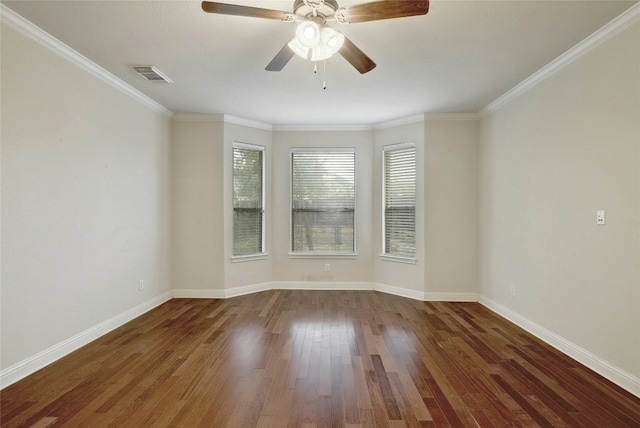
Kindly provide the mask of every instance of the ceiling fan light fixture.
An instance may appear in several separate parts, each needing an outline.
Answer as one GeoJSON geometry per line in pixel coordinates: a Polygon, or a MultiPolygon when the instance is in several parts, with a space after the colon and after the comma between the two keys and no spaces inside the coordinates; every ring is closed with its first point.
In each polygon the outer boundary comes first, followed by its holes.
{"type": "Polygon", "coordinates": [[[322,61],[330,58],[333,54],[327,47],[323,46],[319,46],[317,47],[312,49],[311,52],[311,56],[310,60],[313,62],[322,61]]]}
{"type": "Polygon", "coordinates": [[[332,57],[336,53],[338,52],[344,43],[345,36],[331,28],[325,27],[321,31],[321,39],[319,44],[312,49],[311,56],[311,61],[321,61],[332,57]]]}
{"type": "Polygon", "coordinates": [[[296,37],[300,43],[304,46],[308,48],[312,48],[316,46],[320,43],[321,36],[320,35],[320,27],[315,22],[311,21],[304,21],[299,24],[296,30],[296,37]]]}
{"type": "Polygon", "coordinates": [[[332,54],[337,52],[342,46],[344,44],[345,36],[339,32],[332,29],[332,28],[324,27],[321,32],[321,44],[331,50],[332,54]]]}
{"type": "Polygon", "coordinates": [[[297,55],[304,59],[310,60],[315,62],[325,60],[331,57],[338,52],[344,43],[345,39],[344,35],[328,27],[324,27],[320,28],[315,22],[309,21],[305,21],[299,25],[296,31],[296,35],[288,44],[289,48],[297,55]]]}
{"type": "Polygon", "coordinates": [[[356,23],[425,15],[429,9],[429,0],[378,0],[347,7],[339,7],[337,0],[294,0],[292,12],[204,0],[201,5],[204,12],[218,14],[242,16],[292,22],[299,21],[294,39],[281,48],[265,69],[269,71],[281,71],[293,56],[297,55],[307,60],[319,60],[329,58],[337,52],[361,74],[367,73],[376,67],[375,63],[352,42],[338,32],[324,31],[327,25],[356,23]]]}
{"type": "Polygon", "coordinates": [[[294,37],[288,44],[289,47],[295,54],[304,59],[309,59],[310,49],[302,44],[298,38],[294,37]]]}

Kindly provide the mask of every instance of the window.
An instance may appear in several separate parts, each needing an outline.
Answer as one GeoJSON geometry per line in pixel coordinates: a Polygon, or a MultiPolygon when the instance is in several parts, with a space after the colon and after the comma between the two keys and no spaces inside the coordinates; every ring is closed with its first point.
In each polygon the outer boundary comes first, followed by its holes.
{"type": "Polygon", "coordinates": [[[233,143],[233,256],[240,256],[264,254],[264,184],[264,147],[250,145],[238,143],[233,143]]]}
{"type": "Polygon", "coordinates": [[[355,254],[355,149],[342,150],[338,149],[320,150],[293,149],[291,155],[291,171],[292,175],[291,190],[291,247],[292,253],[310,254],[335,253],[355,254]]]}
{"type": "Polygon", "coordinates": [[[383,181],[383,211],[384,222],[383,227],[383,251],[384,255],[406,258],[415,258],[416,249],[415,242],[416,233],[415,226],[416,182],[416,163],[415,146],[411,144],[397,144],[383,148],[383,172],[384,176],[383,181]]]}

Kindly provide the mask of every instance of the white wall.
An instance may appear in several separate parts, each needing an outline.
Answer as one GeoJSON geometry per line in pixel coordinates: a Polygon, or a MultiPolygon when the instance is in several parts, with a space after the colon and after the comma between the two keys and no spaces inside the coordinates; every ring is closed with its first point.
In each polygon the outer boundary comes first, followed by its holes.
{"type": "Polygon", "coordinates": [[[374,222],[375,226],[372,232],[374,239],[375,252],[374,256],[375,281],[386,289],[412,298],[424,299],[425,285],[425,267],[428,263],[425,254],[424,233],[425,205],[425,155],[424,122],[421,118],[410,123],[380,128],[375,131],[374,166],[374,187],[377,189],[373,196],[374,222]],[[416,259],[415,264],[386,260],[379,257],[382,252],[382,182],[383,178],[382,165],[383,147],[388,145],[409,142],[414,143],[416,148],[416,259]]]}
{"type": "Polygon", "coordinates": [[[258,127],[254,127],[232,123],[224,123],[224,132],[224,195],[222,203],[224,209],[224,261],[225,265],[224,288],[231,289],[267,283],[272,281],[272,256],[274,247],[273,242],[273,229],[272,225],[276,218],[275,212],[272,208],[272,187],[271,182],[273,174],[271,173],[273,152],[271,140],[272,136],[271,130],[258,127]],[[238,142],[257,145],[265,147],[265,168],[267,172],[265,179],[265,218],[266,230],[265,242],[267,257],[257,260],[237,262],[232,262],[233,248],[233,191],[232,187],[233,179],[233,142],[238,142]]]}
{"type": "MultiPolygon", "coordinates": [[[[374,183],[380,188],[382,180],[382,146],[405,142],[414,142],[416,146],[417,164],[416,239],[416,261],[415,265],[377,258],[375,259],[376,281],[383,286],[391,286],[388,291],[426,300],[468,301],[477,299],[478,285],[478,156],[479,119],[473,115],[453,114],[449,115],[425,115],[423,119],[406,124],[381,128],[375,131],[376,148],[374,155],[374,183]]],[[[380,253],[382,237],[381,195],[378,190],[374,195],[374,241],[380,253]]]]}
{"type": "Polygon", "coordinates": [[[425,278],[425,293],[429,299],[457,300],[476,300],[478,292],[478,241],[479,237],[478,224],[478,185],[479,121],[475,116],[452,115],[448,117],[428,117],[425,122],[424,187],[425,196],[424,214],[425,278]]]}
{"type": "Polygon", "coordinates": [[[612,367],[612,373],[622,369],[619,381],[627,376],[637,389],[640,376],[640,32],[640,23],[633,26],[570,64],[511,102],[486,114],[482,121],[481,178],[481,293],[492,306],[514,313],[558,337],[560,342],[567,341],[612,367]],[[606,209],[607,225],[596,226],[597,209],[606,209]],[[516,286],[516,297],[510,295],[510,285],[516,286]]]}
{"type": "Polygon", "coordinates": [[[274,133],[272,166],[273,182],[272,208],[273,246],[273,280],[277,282],[289,282],[300,283],[307,282],[366,283],[370,284],[375,280],[371,265],[377,244],[372,241],[372,211],[373,207],[372,198],[373,187],[372,178],[372,159],[373,137],[372,131],[317,132],[287,132],[279,131],[274,133]],[[358,254],[357,258],[293,258],[289,257],[290,247],[290,150],[294,147],[352,147],[356,149],[356,249],[358,254]],[[323,266],[328,262],[331,266],[331,272],[325,272],[323,266]]]}
{"type": "Polygon", "coordinates": [[[251,291],[251,286],[267,283],[272,280],[270,252],[272,246],[271,209],[271,130],[238,124],[223,115],[178,115],[173,118],[172,141],[172,183],[173,199],[172,213],[173,225],[172,280],[175,296],[222,298],[251,291]],[[232,164],[232,146],[234,142],[265,146],[267,175],[266,179],[267,229],[267,257],[259,260],[232,262],[233,244],[232,164]]]}
{"type": "Polygon", "coordinates": [[[104,322],[163,295],[168,298],[169,284],[169,119],[95,77],[31,39],[2,23],[1,150],[2,233],[1,322],[2,370],[8,369],[104,322]],[[138,291],[139,279],[144,280],[145,290],[138,291]]]}
{"type": "Polygon", "coordinates": [[[222,117],[196,116],[174,117],[172,150],[173,166],[173,285],[177,296],[223,297],[273,287],[369,288],[374,287],[415,298],[473,300],[477,299],[477,214],[477,153],[478,123],[468,117],[425,120],[421,118],[408,124],[361,131],[277,131],[234,123],[222,117]],[[356,197],[357,257],[290,257],[290,150],[295,147],[348,147],[356,149],[356,197]],[[378,258],[382,250],[381,225],[382,145],[408,141],[416,143],[418,159],[417,260],[415,264],[399,263],[378,258]],[[267,188],[267,258],[233,263],[232,257],[232,145],[235,141],[266,146],[267,188]],[[326,263],[331,265],[329,273],[323,269],[326,263]],[[431,135],[425,143],[425,132],[431,135]]]}
{"type": "Polygon", "coordinates": [[[172,189],[172,285],[175,290],[224,290],[224,211],[223,207],[224,125],[223,121],[213,118],[175,117],[172,123],[172,138],[171,147],[172,169],[171,177],[172,189]]]}

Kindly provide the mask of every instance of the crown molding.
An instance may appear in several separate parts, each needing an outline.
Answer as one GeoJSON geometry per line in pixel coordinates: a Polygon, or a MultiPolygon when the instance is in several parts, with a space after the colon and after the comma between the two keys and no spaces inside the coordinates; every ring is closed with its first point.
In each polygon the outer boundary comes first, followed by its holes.
{"type": "Polygon", "coordinates": [[[213,122],[230,123],[248,127],[250,127],[270,131],[273,129],[272,125],[266,123],[224,114],[199,114],[195,113],[193,114],[189,113],[187,114],[175,114],[171,117],[173,121],[184,122],[213,122]]]}
{"type": "Polygon", "coordinates": [[[270,131],[289,132],[337,132],[360,131],[373,131],[396,127],[431,120],[468,121],[478,120],[481,117],[475,113],[431,113],[423,114],[418,114],[372,125],[271,125],[267,123],[261,122],[226,114],[175,114],[171,117],[174,121],[191,122],[220,122],[231,123],[270,131]]]}
{"type": "Polygon", "coordinates": [[[383,122],[374,125],[374,129],[377,130],[385,129],[405,125],[411,124],[419,122],[423,122],[425,119],[425,115],[422,113],[416,114],[411,116],[405,117],[383,122]]]}
{"type": "Polygon", "coordinates": [[[427,121],[431,120],[446,121],[472,121],[480,119],[480,115],[476,113],[428,113],[423,117],[427,121]]]}
{"type": "Polygon", "coordinates": [[[185,122],[220,122],[229,123],[270,131],[295,132],[322,131],[369,131],[374,128],[369,125],[272,125],[267,123],[226,114],[174,114],[171,120],[185,122]]]}
{"type": "Polygon", "coordinates": [[[174,121],[183,122],[224,122],[224,115],[220,114],[209,114],[183,113],[172,115],[171,119],[174,121]]]}
{"type": "Polygon", "coordinates": [[[283,132],[326,132],[357,131],[370,131],[375,128],[371,125],[274,125],[272,130],[283,132]]]}
{"type": "Polygon", "coordinates": [[[530,76],[481,110],[478,114],[483,115],[496,110],[518,97],[527,91],[597,47],[626,29],[635,23],[640,19],[640,2],[634,5],[604,26],[554,60],[530,76]]]}
{"type": "Polygon", "coordinates": [[[225,123],[230,123],[248,127],[260,129],[269,131],[273,130],[273,125],[253,120],[226,114],[222,116],[225,123]]]}
{"type": "Polygon", "coordinates": [[[88,72],[99,79],[129,96],[153,110],[166,116],[171,116],[173,113],[161,105],[98,65],[41,29],[12,10],[3,4],[0,4],[0,21],[6,24],[23,35],[28,37],[65,59],[88,72]]]}

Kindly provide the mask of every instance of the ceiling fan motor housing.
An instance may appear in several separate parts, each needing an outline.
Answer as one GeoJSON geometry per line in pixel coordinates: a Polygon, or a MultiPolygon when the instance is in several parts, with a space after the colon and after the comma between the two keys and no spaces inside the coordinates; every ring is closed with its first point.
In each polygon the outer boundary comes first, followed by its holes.
{"type": "Polygon", "coordinates": [[[303,19],[315,17],[314,10],[323,18],[327,18],[333,16],[339,7],[337,1],[333,0],[294,0],[293,10],[295,15],[303,19]]]}

